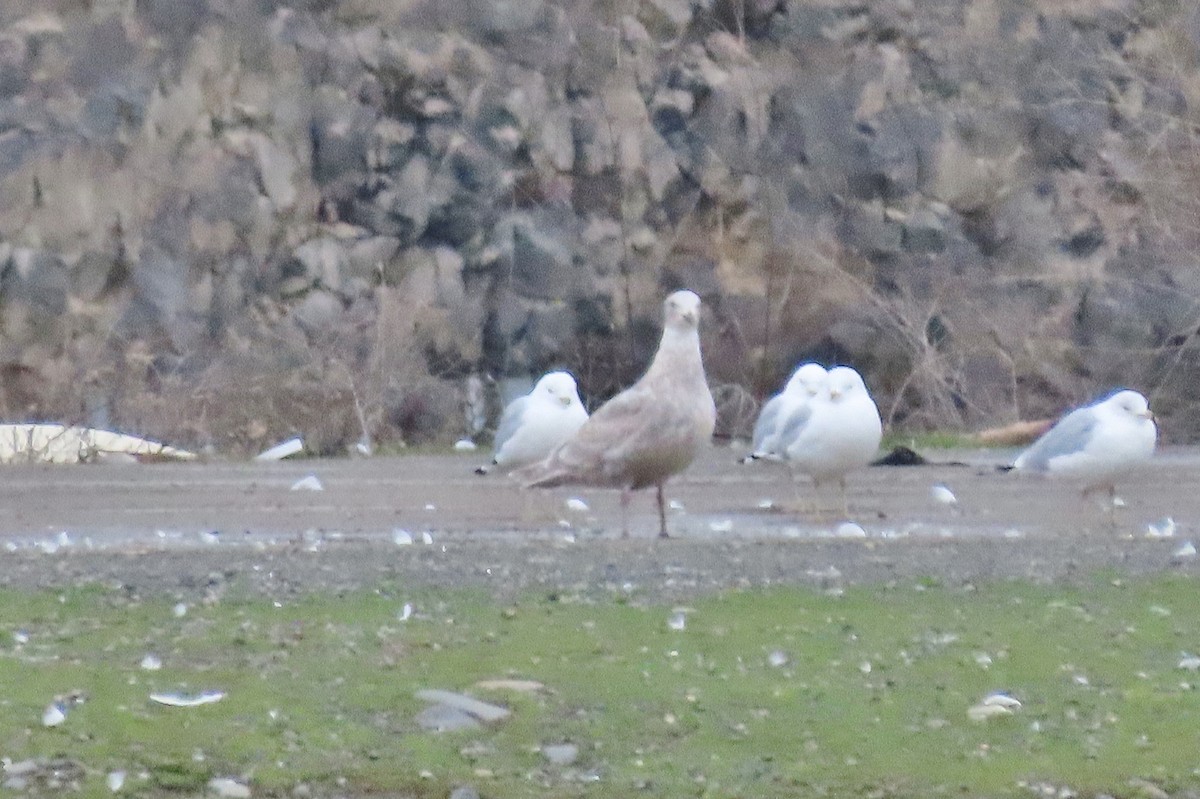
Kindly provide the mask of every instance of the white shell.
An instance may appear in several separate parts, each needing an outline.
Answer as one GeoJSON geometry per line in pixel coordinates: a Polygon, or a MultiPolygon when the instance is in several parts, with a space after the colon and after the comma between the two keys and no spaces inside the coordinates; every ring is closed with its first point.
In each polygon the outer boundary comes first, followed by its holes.
{"type": "Polygon", "coordinates": [[[853,522],[844,522],[836,528],[835,533],[836,537],[849,538],[865,538],[867,534],[865,530],[859,525],[853,522]]]}
{"type": "Polygon", "coordinates": [[[42,720],[43,727],[54,727],[58,726],[64,722],[66,718],[65,708],[56,702],[50,704],[43,713],[42,720]]]}
{"type": "Polygon", "coordinates": [[[1170,517],[1165,517],[1153,523],[1148,524],[1146,530],[1146,537],[1153,538],[1169,538],[1174,536],[1177,528],[1176,522],[1170,517]]]}
{"type": "Polygon", "coordinates": [[[982,704],[992,706],[997,706],[1009,708],[1017,708],[1021,707],[1021,702],[1016,698],[1004,693],[998,692],[989,695],[983,700],[982,704]]]}
{"type": "Polygon", "coordinates": [[[957,498],[949,488],[943,484],[937,484],[931,487],[930,493],[932,500],[936,503],[948,506],[952,506],[957,504],[957,498]]]}
{"type": "Polygon", "coordinates": [[[295,491],[299,491],[303,490],[310,491],[323,491],[323,485],[317,476],[313,475],[308,475],[293,483],[290,490],[295,491]]]}
{"type": "Polygon", "coordinates": [[[214,703],[223,699],[226,694],[222,691],[213,690],[191,695],[187,695],[175,692],[167,693],[150,693],[150,700],[159,704],[175,707],[194,707],[214,703]]]}

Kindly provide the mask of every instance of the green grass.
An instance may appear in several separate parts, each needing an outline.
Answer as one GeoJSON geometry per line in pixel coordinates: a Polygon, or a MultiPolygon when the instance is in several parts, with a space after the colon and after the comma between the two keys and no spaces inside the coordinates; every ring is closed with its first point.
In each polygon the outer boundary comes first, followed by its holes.
{"type": "Polygon", "coordinates": [[[885,434],[880,446],[881,452],[887,452],[898,446],[904,446],[919,452],[932,449],[977,449],[983,446],[971,433],[944,431],[914,432],[892,430],[885,434]]]}
{"type": "Polygon", "coordinates": [[[109,796],[104,775],[115,768],[128,771],[127,793],[171,797],[198,790],[213,776],[248,777],[257,796],[289,796],[296,784],[308,784],[315,794],[445,796],[454,785],[471,782],[486,796],[1027,796],[1022,780],[1125,797],[1131,779],[1144,779],[1171,791],[1200,781],[1200,694],[1189,685],[1200,678],[1177,667],[1181,651],[1200,650],[1200,619],[1195,582],[1178,576],[1123,580],[1106,574],[1068,590],[1009,581],[961,591],[929,581],[854,589],[836,597],[801,588],[725,593],[693,602],[685,631],[667,628],[671,608],[620,598],[598,603],[535,596],[502,609],[477,593],[408,592],[395,585],[357,594],[271,601],[241,597],[193,607],[180,619],[172,614],[173,601],[139,601],[97,588],[40,594],[0,593],[0,754],[10,760],[59,756],[83,765],[82,796],[109,796]],[[437,735],[419,731],[411,719],[423,706],[412,694],[425,686],[467,691],[511,706],[513,718],[492,728],[437,735]],[[1024,703],[1014,715],[978,723],[967,720],[967,708],[995,689],[1006,689],[1024,703]],[[197,708],[160,707],[147,701],[151,690],[227,690],[222,702],[197,708]],[[54,697],[75,690],[87,697],[57,729],[40,725],[42,711],[54,697]],[[508,676],[541,681],[546,689],[532,695],[472,689],[477,680],[508,676]],[[538,745],[567,741],[580,745],[580,760],[572,767],[550,766],[537,751],[538,745]],[[163,658],[162,671],[143,671],[137,665],[148,651],[163,658]],[[416,605],[414,618],[400,623],[396,614],[405,600],[416,605]],[[767,661],[775,649],[790,655],[783,668],[767,661]]]}

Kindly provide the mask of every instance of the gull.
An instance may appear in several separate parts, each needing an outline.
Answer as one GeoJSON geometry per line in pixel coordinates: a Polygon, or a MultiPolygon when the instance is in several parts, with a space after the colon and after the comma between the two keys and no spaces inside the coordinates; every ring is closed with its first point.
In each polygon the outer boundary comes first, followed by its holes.
{"type": "Polygon", "coordinates": [[[783,455],[780,445],[780,435],[787,420],[825,390],[828,374],[826,369],[818,364],[809,362],[801,365],[795,370],[782,391],[769,399],[762,407],[753,431],[752,452],[743,459],[743,463],[761,459],[781,460],[783,455]]]}
{"type": "Polygon", "coordinates": [[[786,461],[790,467],[811,477],[816,487],[829,480],[837,480],[841,490],[843,511],[847,512],[845,476],[849,471],[867,465],[877,452],[882,436],[882,425],[878,410],[859,373],[849,366],[837,366],[828,372],[826,390],[789,417],[780,433],[780,441],[786,461]]]}
{"type": "Polygon", "coordinates": [[[1116,480],[1148,461],[1154,451],[1157,438],[1157,428],[1146,398],[1134,390],[1120,390],[1101,401],[1076,409],[1067,414],[1016,459],[1010,469],[1023,473],[1069,478],[1082,482],[1084,498],[1094,491],[1105,489],[1109,495],[1109,510],[1114,507],[1116,480]]]}
{"type": "Polygon", "coordinates": [[[589,417],[578,395],[575,379],[568,372],[554,371],[541,377],[530,392],[511,401],[502,414],[494,440],[494,454],[490,463],[476,469],[476,474],[487,474],[492,468],[499,467],[511,471],[537,462],[576,432],[589,417]]]}
{"type": "Polygon", "coordinates": [[[712,437],[716,418],[715,405],[704,374],[698,329],[701,301],[695,293],[683,289],[668,296],[664,303],[664,328],[659,347],[645,374],[635,384],[606,402],[569,439],[551,452],[544,460],[517,472],[527,487],[549,487],[575,485],[620,488],[623,536],[628,536],[627,512],[632,491],[655,486],[661,537],[667,537],[664,482],[685,469],[712,437]]]}

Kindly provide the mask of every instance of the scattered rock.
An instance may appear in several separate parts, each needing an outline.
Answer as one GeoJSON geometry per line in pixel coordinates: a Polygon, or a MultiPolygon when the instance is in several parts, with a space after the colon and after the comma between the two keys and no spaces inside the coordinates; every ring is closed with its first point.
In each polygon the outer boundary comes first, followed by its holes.
{"type": "Polygon", "coordinates": [[[559,766],[566,766],[574,764],[578,758],[579,752],[578,746],[570,743],[547,745],[542,746],[541,751],[543,755],[549,763],[559,766]]]}
{"type": "Polygon", "coordinates": [[[895,447],[885,455],[872,462],[871,466],[922,466],[928,463],[926,459],[915,451],[908,447],[900,445],[895,447]]]}
{"type": "MultiPolygon", "coordinates": [[[[243,436],[246,392],[302,385],[271,409],[310,407],[330,451],[345,451],[363,432],[329,411],[347,407],[345,363],[412,362],[395,384],[455,392],[469,369],[498,379],[560,363],[595,374],[597,398],[636,378],[666,283],[687,282],[711,296],[715,329],[705,351],[714,382],[744,384],[748,358],[765,381],[782,378],[802,353],[826,352],[861,366],[899,421],[915,425],[985,426],[1016,408],[1050,416],[1071,400],[1117,383],[1153,383],[1155,364],[1137,354],[1188,345],[1195,280],[1177,231],[1191,224],[1175,181],[1192,152],[1168,127],[1188,110],[1177,75],[1148,66],[1168,60],[1175,32],[1196,30],[1193,8],[1179,2],[1148,18],[1105,13],[1084,25],[1077,13],[1051,13],[1036,25],[913,2],[819,4],[646,0],[610,20],[592,8],[568,15],[543,0],[467,1],[431,14],[327,13],[326,4],[253,5],[232,19],[199,4],[146,0],[118,19],[78,3],[13,19],[0,38],[0,171],[15,187],[0,204],[0,224],[22,234],[0,245],[0,363],[8,406],[32,417],[72,418],[83,407],[160,428],[183,426],[196,441],[250,450],[265,437],[243,436]],[[224,58],[228,25],[260,48],[229,80],[211,81],[212,65],[224,58]],[[832,277],[793,291],[776,278],[811,271],[815,252],[832,277]],[[779,80],[781,57],[804,51],[799,80],[779,80]],[[932,302],[944,336],[919,329],[932,302]],[[778,238],[783,229],[812,243],[802,252],[778,238]],[[139,351],[132,364],[109,345],[116,339],[139,351]],[[147,188],[145,174],[169,175],[147,188]]],[[[1180,440],[1200,431],[1200,416],[1185,413],[1200,368],[1182,361],[1156,398],[1180,440]]],[[[390,408],[372,420],[372,441],[402,441],[409,431],[390,408]]],[[[464,434],[458,416],[444,413],[427,425],[447,443],[464,434]]],[[[274,436],[307,426],[296,420],[269,419],[274,436]]]]}
{"type": "Polygon", "coordinates": [[[209,792],[223,799],[249,799],[252,795],[249,787],[231,778],[217,777],[210,780],[207,786],[209,792]]]}
{"type": "Polygon", "coordinates": [[[436,703],[458,709],[484,722],[501,721],[512,714],[509,709],[482,701],[466,695],[439,689],[423,689],[416,692],[416,697],[423,701],[436,703]]]}
{"type": "Polygon", "coordinates": [[[459,708],[441,703],[436,703],[419,712],[415,718],[416,723],[423,729],[438,732],[444,732],[478,728],[482,725],[474,716],[459,708]]]}

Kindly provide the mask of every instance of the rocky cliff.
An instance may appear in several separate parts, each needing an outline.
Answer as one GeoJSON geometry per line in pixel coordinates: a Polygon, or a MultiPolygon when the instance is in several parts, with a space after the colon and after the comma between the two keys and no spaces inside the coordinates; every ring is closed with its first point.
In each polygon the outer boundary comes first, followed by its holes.
{"type": "Polygon", "coordinates": [[[7,420],[50,419],[117,427],[195,447],[244,450],[298,431],[322,450],[339,451],[366,431],[375,441],[451,439],[474,425],[461,411],[470,374],[495,382],[565,365],[594,404],[636,376],[654,345],[661,296],[684,285],[706,297],[705,353],[727,433],[743,431],[759,397],[774,390],[802,357],[858,365],[893,425],[966,428],[1051,412],[1122,383],[1150,392],[1172,438],[1200,432],[1191,391],[1200,375],[1195,337],[1199,326],[1200,12],[1193,3],[1143,0],[608,0],[596,4],[531,0],[237,2],[233,0],[11,0],[0,9],[0,411],[7,420]]]}

